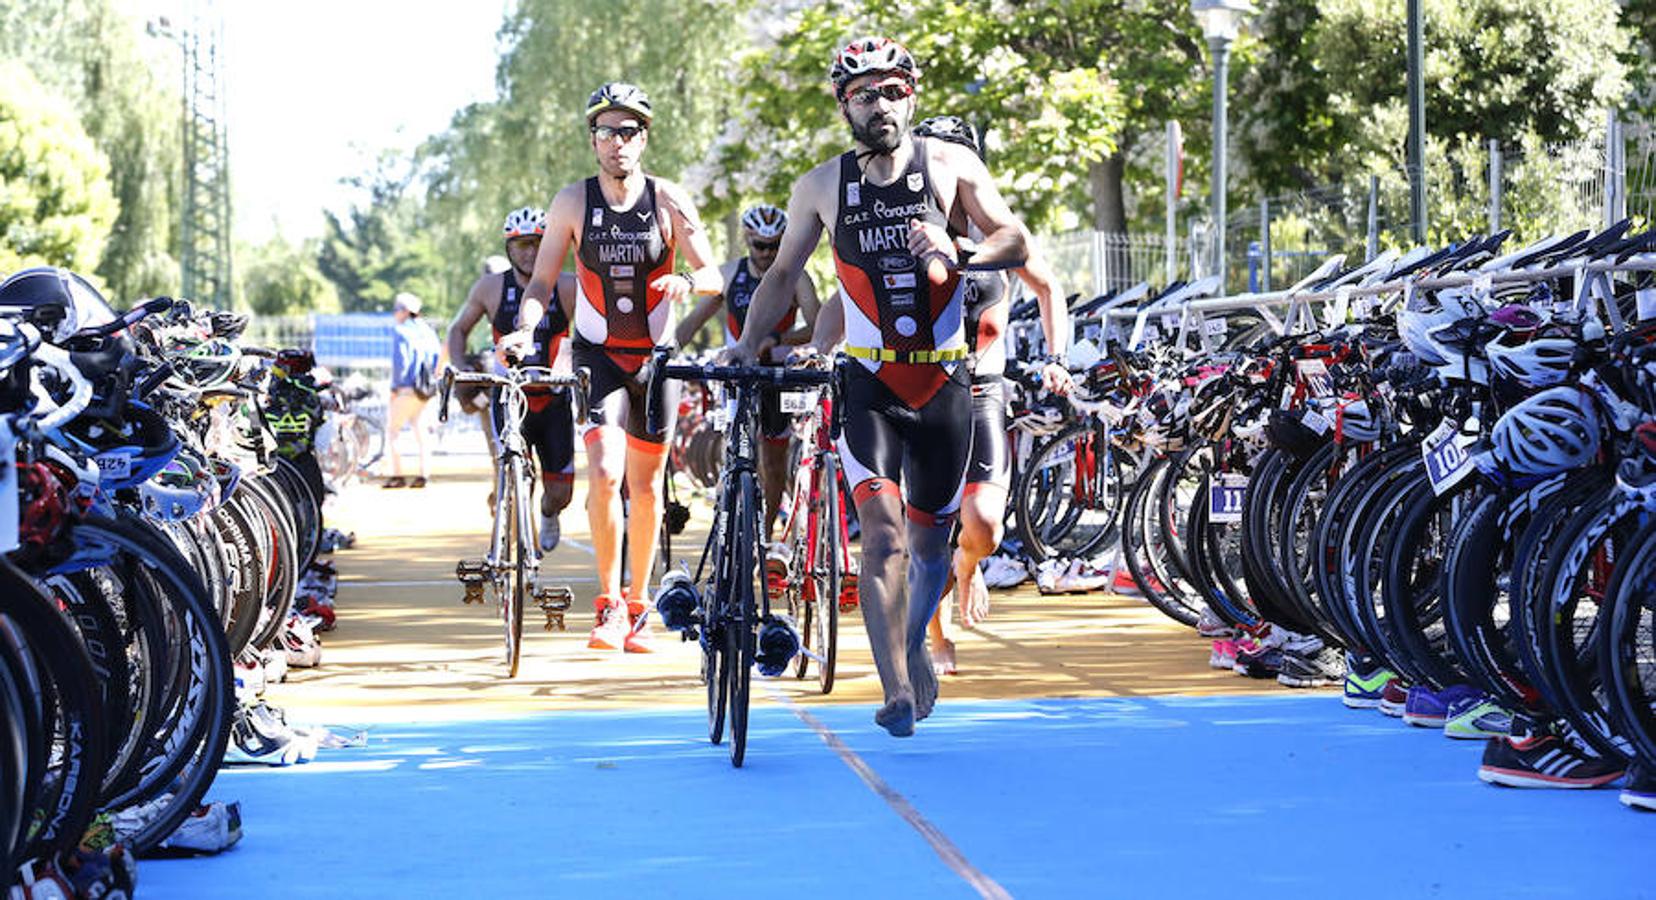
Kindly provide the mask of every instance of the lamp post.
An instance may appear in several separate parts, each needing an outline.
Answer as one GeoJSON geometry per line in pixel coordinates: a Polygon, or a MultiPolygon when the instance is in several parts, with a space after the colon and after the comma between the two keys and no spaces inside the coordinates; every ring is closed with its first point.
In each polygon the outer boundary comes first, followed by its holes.
{"type": "Polygon", "coordinates": [[[1209,43],[1213,61],[1213,170],[1211,203],[1215,240],[1216,266],[1222,292],[1226,276],[1226,196],[1227,122],[1226,100],[1230,46],[1238,35],[1244,17],[1255,11],[1253,5],[1245,0],[1193,0],[1192,9],[1209,43]]]}

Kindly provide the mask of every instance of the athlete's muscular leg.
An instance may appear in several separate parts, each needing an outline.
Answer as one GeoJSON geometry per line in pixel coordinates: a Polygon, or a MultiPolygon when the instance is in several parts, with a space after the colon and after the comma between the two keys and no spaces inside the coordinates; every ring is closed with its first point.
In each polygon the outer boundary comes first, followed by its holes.
{"type": "Polygon", "coordinates": [[[628,599],[643,600],[649,584],[657,550],[662,511],[659,489],[667,459],[667,447],[663,444],[653,444],[631,438],[626,451],[626,472],[629,502],[628,545],[632,596],[628,599]]]}
{"type": "MultiPolygon", "coordinates": [[[[945,593],[952,587],[957,604],[957,620],[963,628],[972,628],[987,616],[987,594],[978,565],[999,546],[1004,530],[1003,522],[1008,491],[996,483],[971,484],[962,500],[959,535],[951,566],[951,575],[945,593]]],[[[945,611],[941,602],[930,621],[929,632],[934,654],[945,655],[948,669],[953,667],[953,646],[946,636],[943,625],[945,611]]]]}
{"type": "Polygon", "coordinates": [[[789,439],[775,440],[767,438],[760,442],[758,465],[765,501],[765,539],[769,542],[773,538],[778,517],[780,501],[787,485],[788,463],[790,444],[789,439]]]}
{"type": "Polygon", "coordinates": [[[585,436],[588,456],[589,492],[587,502],[600,594],[619,599],[621,566],[620,551],[623,520],[620,487],[625,471],[627,439],[624,429],[613,425],[593,427],[585,436]]]}
{"type": "Polygon", "coordinates": [[[927,627],[939,604],[950,570],[950,552],[951,520],[921,522],[911,517],[907,524],[908,564],[908,598],[905,634],[905,651],[908,671],[915,693],[917,720],[929,716],[939,690],[926,643],[927,627]]]}
{"type": "Polygon", "coordinates": [[[543,488],[541,504],[542,515],[555,516],[568,506],[572,498],[573,482],[572,477],[555,475],[543,478],[543,488]]]}
{"type": "Polygon", "coordinates": [[[906,628],[907,616],[907,552],[905,547],[902,500],[895,484],[887,481],[881,491],[858,491],[865,495],[857,507],[861,528],[861,565],[858,583],[859,603],[887,704],[876,715],[876,721],[897,736],[905,736],[913,731],[915,696],[908,669],[906,628]]]}

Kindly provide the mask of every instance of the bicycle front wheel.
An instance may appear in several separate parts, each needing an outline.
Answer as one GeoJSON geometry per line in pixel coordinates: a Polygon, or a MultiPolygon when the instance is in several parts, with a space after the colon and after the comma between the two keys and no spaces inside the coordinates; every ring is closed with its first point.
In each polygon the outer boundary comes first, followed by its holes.
{"type": "Polygon", "coordinates": [[[527,544],[534,532],[528,525],[529,505],[525,483],[524,461],[514,456],[508,464],[508,507],[506,511],[507,534],[503,546],[505,557],[500,561],[505,570],[505,583],[501,595],[501,610],[505,641],[505,652],[508,678],[515,678],[518,672],[521,655],[522,631],[524,608],[532,578],[529,568],[534,549],[527,544]]]}
{"type": "Polygon", "coordinates": [[[730,758],[733,766],[742,767],[745,758],[752,669],[755,655],[756,599],[756,581],[760,576],[756,544],[761,523],[758,491],[752,471],[737,472],[734,518],[735,527],[730,534],[730,571],[733,576],[727,584],[728,592],[724,600],[726,670],[729,676],[728,697],[731,739],[730,758]]]}
{"type": "Polygon", "coordinates": [[[833,688],[836,668],[839,601],[846,569],[847,524],[837,455],[824,454],[820,472],[820,504],[815,529],[820,537],[815,552],[817,556],[812,574],[813,595],[810,606],[815,616],[811,631],[815,651],[821,658],[818,667],[818,680],[821,693],[828,694],[833,688]]]}

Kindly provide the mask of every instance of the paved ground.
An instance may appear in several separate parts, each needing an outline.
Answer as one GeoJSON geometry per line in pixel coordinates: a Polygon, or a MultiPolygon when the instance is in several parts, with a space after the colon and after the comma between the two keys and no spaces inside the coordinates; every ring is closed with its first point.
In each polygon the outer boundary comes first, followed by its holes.
{"type": "MultiPolygon", "coordinates": [[[[145,862],[140,874],[144,895],[182,897],[236,892],[277,896],[728,896],[733,889],[811,889],[830,896],[1184,896],[1285,891],[1291,896],[1652,896],[1647,854],[1656,819],[1623,811],[1611,792],[1523,793],[1483,787],[1473,776],[1480,749],[1341,706],[1332,692],[1294,692],[1206,668],[1206,647],[1143,603],[1101,595],[1043,598],[1028,589],[996,594],[992,620],[958,639],[964,674],[945,680],[938,711],[911,740],[890,739],[870,721],[879,690],[857,619],[846,621],[839,684],[826,699],[809,682],[765,681],[757,693],[747,768],[733,771],[722,748],[708,745],[693,646],[667,643],[652,657],[594,653],[583,646],[591,612],[572,615],[568,634],[528,633],[520,678],[503,680],[493,617],[459,602],[453,561],[477,553],[486,524],[485,483],[460,459],[425,492],[354,489],[333,513],[335,524],[358,532],[358,548],[340,555],[339,629],[326,638],[324,664],[269,692],[294,722],[369,724],[369,747],[325,752],[315,763],[290,769],[226,771],[212,793],[243,801],[247,836],[236,850],[214,859],[145,862]]],[[[565,515],[566,542],[543,569],[549,580],[571,584],[585,608],[593,590],[583,513],[565,515]]]]}

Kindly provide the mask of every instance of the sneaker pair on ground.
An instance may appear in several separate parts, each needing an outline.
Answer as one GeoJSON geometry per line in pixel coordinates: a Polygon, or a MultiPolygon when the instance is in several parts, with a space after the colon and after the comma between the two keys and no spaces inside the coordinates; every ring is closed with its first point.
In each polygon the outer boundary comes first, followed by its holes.
{"type": "Polygon", "coordinates": [[[1004,589],[1014,587],[1028,580],[1030,576],[1028,567],[1021,559],[1011,556],[998,553],[984,559],[980,566],[986,587],[993,589],[1004,589]]]}
{"type": "Polygon", "coordinates": [[[1441,690],[1434,690],[1421,684],[1408,688],[1402,719],[1413,726],[1441,729],[1448,738],[1479,740],[1508,735],[1512,728],[1512,714],[1483,692],[1469,685],[1451,685],[1441,690]]]}
{"type": "Polygon", "coordinates": [[[1077,558],[1046,560],[1037,566],[1036,580],[1038,589],[1044,594],[1063,593],[1083,593],[1101,590],[1112,587],[1117,575],[1112,567],[1100,567],[1077,558]]]}
{"type": "Polygon", "coordinates": [[[320,741],[313,736],[288,726],[283,715],[279,710],[264,703],[260,703],[239,707],[236,712],[224,760],[226,764],[259,764],[273,766],[287,766],[310,761],[316,754],[320,741]]]}
{"type": "Polygon", "coordinates": [[[600,595],[595,601],[597,622],[589,635],[588,648],[603,650],[623,650],[629,653],[647,653],[655,651],[649,626],[646,602],[639,600],[620,601],[606,595],[600,595]]]}

